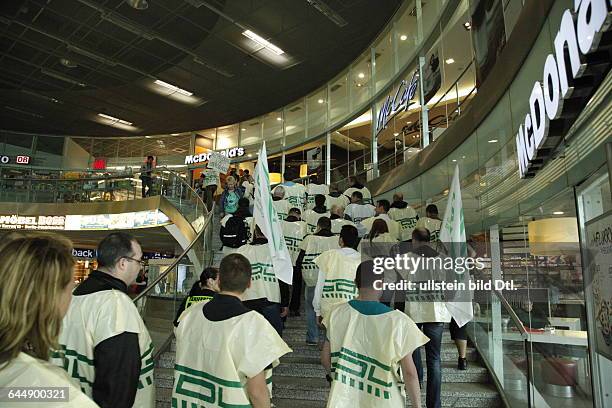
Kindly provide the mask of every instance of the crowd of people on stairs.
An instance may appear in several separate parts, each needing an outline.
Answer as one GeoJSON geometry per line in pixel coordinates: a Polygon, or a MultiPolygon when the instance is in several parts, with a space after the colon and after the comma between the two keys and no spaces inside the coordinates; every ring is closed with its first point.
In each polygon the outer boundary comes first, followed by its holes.
{"type": "MultiPolygon", "coordinates": [[[[176,354],[172,406],[237,406],[272,407],[272,373],[280,358],[292,351],[282,338],[285,321],[300,315],[303,300],[307,324],[304,335],[305,344],[321,349],[321,362],[331,386],[327,407],[404,407],[408,397],[414,407],[420,407],[423,378],[420,347],[425,346],[427,370],[426,407],[439,408],[441,389],[440,349],[444,324],[448,322],[460,353],[458,369],[466,369],[464,331],[452,319],[443,302],[413,302],[409,295],[388,301],[373,283],[378,277],[371,258],[364,256],[365,246],[384,253],[383,243],[413,257],[441,257],[435,241],[441,224],[436,206],[430,204],[421,220],[398,192],[390,203],[382,198],[372,205],[368,188],[356,182],[342,194],[334,186],[312,183],[307,187],[289,180],[271,190],[294,272],[291,286],[277,279],[265,234],[252,218],[252,178],[242,180],[227,176],[220,204],[222,249],[224,256],[218,268],[206,267],[183,301],[175,318],[176,354]],[[347,361],[364,368],[366,377],[349,368],[347,361]]],[[[66,400],[51,406],[82,407],[154,407],[155,401],[153,346],[148,330],[127,291],[143,267],[143,253],[138,241],[128,234],[116,231],[102,240],[97,248],[98,268],[77,289],[73,289],[71,243],[56,235],[39,233],[13,237],[0,243],[0,387],[52,386],[67,387],[66,400]]]]}

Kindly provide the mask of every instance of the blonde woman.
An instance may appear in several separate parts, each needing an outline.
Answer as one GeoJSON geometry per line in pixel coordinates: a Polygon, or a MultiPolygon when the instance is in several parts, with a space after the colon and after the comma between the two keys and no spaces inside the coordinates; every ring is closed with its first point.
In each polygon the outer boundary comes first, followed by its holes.
{"type": "Polygon", "coordinates": [[[74,285],[72,249],[69,241],[57,235],[49,234],[14,238],[0,246],[0,331],[0,382],[2,406],[19,408],[23,402],[35,402],[34,397],[46,397],[45,401],[39,399],[38,404],[48,407],[98,407],[79,388],[75,387],[63,369],[47,362],[52,349],[56,349],[63,318],[70,304],[74,285]]]}

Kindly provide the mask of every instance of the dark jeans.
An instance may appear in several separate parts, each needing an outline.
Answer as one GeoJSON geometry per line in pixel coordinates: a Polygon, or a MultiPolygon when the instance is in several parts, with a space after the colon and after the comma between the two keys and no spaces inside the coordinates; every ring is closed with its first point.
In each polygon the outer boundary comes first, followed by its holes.
{"type": "Polygon", "coordinates": [[[277,331],[280,337],[282,335],[284,325],[280,316],[280,306],[277,302],[264,307],[260,310],[256,310],[273,326],[273,328],[277,331]]]}
{"type": "MultiPolygon", "coordinates": [[[[427,374],[426,408],[441,408],[441,403],[440,395],[441,393],[441,360],[440,356],[441,350],[441,343],[444,325],[443,323],[420,323],[416,325],[430,340],[425,345],[427,374]]],[[[417,371],[421,385],[423,381],[423,368],[421,360],[420,347],[413,352],[413,358],[417,371]]]]}
{"type": "Polygon", "coordinates": [[[300,268],[293,266],[293,274],[292,291],[290,304],[289,309],[294,312],[298,312],[300,308],[301,301],[302,285],[302,276],[300,268]]]}
{"type": "Polygon", "coordinates": [[[209,211],[213,208],[212,207],[214,199],[214,194],[218,186],[214,185],[209,185],[205,187],[204,194],[204,200],[209,211]]]}

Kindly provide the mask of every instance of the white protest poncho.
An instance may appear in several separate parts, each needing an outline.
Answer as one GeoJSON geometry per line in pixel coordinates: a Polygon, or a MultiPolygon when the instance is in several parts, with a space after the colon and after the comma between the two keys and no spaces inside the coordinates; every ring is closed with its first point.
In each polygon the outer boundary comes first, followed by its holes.
{"type": "Polygon", "coordinates": [[[306,222],[307,226],[307,232],[311,234],[316,230],[317,225],[319,218],[324,217],[330,217],[329,211],[322,213],[318,213],[312,210],[308,210],[303,213],[302,219],[306,222]]]}
{"type": "Polygon", "coordinates": [[[250,183],[249,181],[245,180],[242,184],[242,186],[245,190],[243,197],[247,198],[249,201],[250,205],[253,205],[254,201],[254,184],[250,183]]]}
{"type": "Polygon", "coordinates": [[[369,204],[360,204],[352,203],[347,206],[345,210],[345,215],[348,215],[355,224],[359,234],[359,237],[363,237],[367,233],[367,229],[361,222],[366,219],[375,216],[375,207],[369,204]]]}
{"type": "MultiPolygon", "coordinates": [[[[312,209],[315,205],[315,197],[318,193],[325,196],[329,194],[329,189],[328,185],[324,184],[316,184],[310,183],[307,188],[307,200],[306,209],[312,209]]],[[[326,201],[326,205],[329,209],[330,205],[326,201]]]]}
{"type": "Polygon", "coordinates": [[[408,206],[404,208],[391,208],[388,213],[389,217],[393,220],[399,223],[401,228],[400,236],[400,240],[403,241],[412,240],[412,233],[417,223],[418,219],[418,214],[412,207],[408,206]]]}
{"type": "Polygon", "coordinates": [[[307,235],[303,240],[301,248],[305,253],[302,263],[302,276],[306,285],[312,287],[316,285],[320,268],[315,264],[314,260],[324,252],[333,249],[339,248],[338,236],[327,237],[314,235],[307,235]]]}
{"type": "Polygon", "coordinates": [[[427,260],[429,262],[421,262],[418,270],[411,274],[404,269],[396,269],[397,273],[404,279],[413,282],[417,285],[417,289],[413,291],[406,291],[404,312],[417,323],[436,322],[450,322],[451,316],[444,301],[444,291],[440,290],[431,290],[427,287],[421,288],[419,284],[421,282],[425,283],[429,281],[441,282],[446,280],[446,274],[442,267],[443,260],[440,256],[427,258],[419,255],[415,253],[409,252],[406,257],[417,258],[421,258],[422,261],[427,260]]]}
{"type": "Polygon", "coordinates": [[[176,356],[172,402],[172,407],[251,407],[247,391],[247,380],[265,370],[269,390],[271,387],[272,369],[264,370],[270,365],[277,366],[280,357],[292,351],[263,316],[253,311],[221,321],[211,321],[205,318],[202,309],[206,303],[200,303],[188,309],[182,316],[181,323],[175,332],[176,338],[176,356]]]}
{"type": "Polygon", "coordinates": [[[268,244],[256,245],[247,244],[240,247],[236,252],[246,257],[249,261],[252,268],[251,283],[251,287],[244,292],[243,299],[244,301],[256,299],[265,298],[271,302],[276,303],[280,303],[280,287],[276,276],[274,272],[272,260],[269,254],[268,244]]]}
{"type": "Polygon", "coordinates": [[[288,215],[290,209],[294,207],[290,204],[288,200],[284,199],[280,200],[272,201],[272,205],[273,205],[275,210],[276,210],[278,220],[281,221],[285,219],[288,215]]]}
{"type": "Polygon", "coordinates": [[[365,187],[358,189],[354,187],[349,187],[343,194],[350,200],[351,198],[353,193],[357,191],[362,193],[363,201],[364,203],[369,204],[373,204],[370,191],[365,187]]]}
{"type": "MultiPolygon", "coordinates": [[[[370,239],[366,237],[361,240],[358,247],[358,251],[362,254],[367,246],[371,246],[366,250],[371,256],[372,252],[371,251],[376,245],[376,243],[384,244],[379,247],[386,252],[381,255],[388,256],[389,254],[389,250],[391,249],[391,245],[384,245],[385,244],[393,244],[398,242],[397,238],[390,233],[384,233],[374,237],[370,242],[370,239]]],[[[374,253],[380,254],[380,251],[374,253]]]]}
{"type": "Polygon", "coordinates": [[[306,234],[306,223],[303,221],[296,221],[292,222],[286,221],[282,221],[282,228],[287,247],[290,253],[293,266],[295,266],[296,261],[299,254],[303,239],[306,234]]]}
{"type": "Polygon", "coordinates": [[[361,221],[362,226],[365,228],[366,234],[370,234],[369,233],[375,220],[382,219],[387,224],[388,232],[397,240],[399,240],[401,233],[401,227],[399,223],[391,219],[388,215],[384,214],[379,215],[374,217],[367,218],[361,221]]]}
{"type": "Polygon", "coordinates": [[[429,341],[410,318],[399,311],[393,310],[381,314],[369,315],[362,314],[347,303],[335,307],[324,321],[331,349],[332,375],[333,380],[326,407],[341,408],[366,407],[376,408],[381,407],[404,408],[406,404],[405,387],[400,372],[400,360],[407,356],[411,356],[412,352],[429,341]]]}
{"type": "MultiPolygon", "coordinates": [[[[358,290],[354,282],[357,269],[361,261],[361,254],[355,250],[347,251],[348,247],[339,249],[334,249],[324,252],[314,260],[322,275],[319,280],[324,279],[319,301],[320,309],[320,315],[324,318],[328,315],[335,304],[347,302],[357,297],[358,290]]],[[[319,294],[315,291],[315,297],[319,294]]],[[[313,299],[313,306],[315,302],[313,299]]]]}
{"type": "Polygon", "coordinates": [[[88,396],[92,398],[92,388],[95,376],[94,361],[94,348],[102,342],[124,332],[137,333],[141,357],[141,369],[139,382],[133,407],[151,407],[155,405],[155,388],[153,376],[154,363],[153,356],[153,344],[147,329],[134,304],[127,294],[117,290],[105,290],[86,295],[73,296],[68,312],[64,318],[59,340],[60,350],[52,355],[52,362],[63,367],[74,379],[88,396]]]}
{"type": "MultiPolygon", "coordinates": [[[[62,408],[95,408],[99,406],[89,398],[77,387],[75,382],[68,375],[65,370],[53,364],[33,357],[21,351],[21,353],[0,371],[0,388],[7,390],[11,388],[32,387],[51,389],[61,387],[66,387],[65,396],[69,399],[66,401],[51,401],[27,403],[27,400],[20,400],[16,398],[13,403],[6,399],[0,404],[3,408],[18,408],[35,406],[39,407],[62,408]]],[[[51,392],[60,392],[58,390],[51,392]]]]}
{"type": "Polygon", "coordinates": [[[346,225],[354,226],[356,225],[352,222],[341,218],[339,218],[331,220],[331,225],[332,225],[331,229],[332,233],[336,234],[340,234],[342,227],[346,225]]]}
{"type": "Polygon", "coordinates": [[[339,206],[343,208],[346,208],[350,202],[350,200],[344,195],[342,194],[337,197],[334,197],[330,195],[326,195],[326,199],[325,204],[327,208],[331,209],[334,205],[339,206]]]}
{"type": "Polygon", "coordinates": [[[418,220],[416,224],[415,228],[426,228],[430,233],[430,242],[438,241],[440,237],[440,233],[442,222],[441,220],[431,218],[427,217],[423,217],[418,220]]]}
{"type": "Polygon", "coordinates": [[[285,193],[283,199],[287,200],[290,204],[290,208],[293,207],[299,208],[302,212],[304,209],[304,205],[306,198],[306,188],[303,184],[294,183],[291,185],[287,185],[283,184],[275,186],[275,187],[272,191],[273,193],[276,188],[282,187],[285,193]]]}

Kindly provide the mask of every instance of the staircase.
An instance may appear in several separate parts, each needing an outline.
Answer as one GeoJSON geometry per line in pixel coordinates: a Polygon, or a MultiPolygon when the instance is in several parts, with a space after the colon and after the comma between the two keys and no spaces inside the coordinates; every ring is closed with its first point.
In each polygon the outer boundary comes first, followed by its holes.
{"type": "MultiPolygon", "coordinates": [[[[280,358],[280,365],[273,370],[273,402],[276,408],[314,408],[325,407],[330,387],[325,379],[324,370],[320,364],[319,348],[305,344],[306,323],[304,313],[301,317],[288,318],[282,337],[294,351],[280,358]]],[[[441,358],[442,362],[442,391],[441,398],[443,407],[468,408],[479,408],[499,407],[503,404],[495,387],[491,382],[488,371],[479,361],[479,356],[475,348],[468,347],[467,357],[470,367],[465,371],[457,371],[457,352],[447,329],[442,340],[441,358]]],[[[156,363],[155,373],[157,408],[170,408],[173,382],[173,370],[175,359],[176,342],[173,338],[168,351],[163,352],[156,363]]],[[[213,232],[213,246],[215,253],[213,265],[218,266],[223,256],[219,249],[221,245],[219,238],[219,224],[215,221],[213,232]]],[[[425,390],[422,389],[422,404],[425,408],[425,390]]]]}

